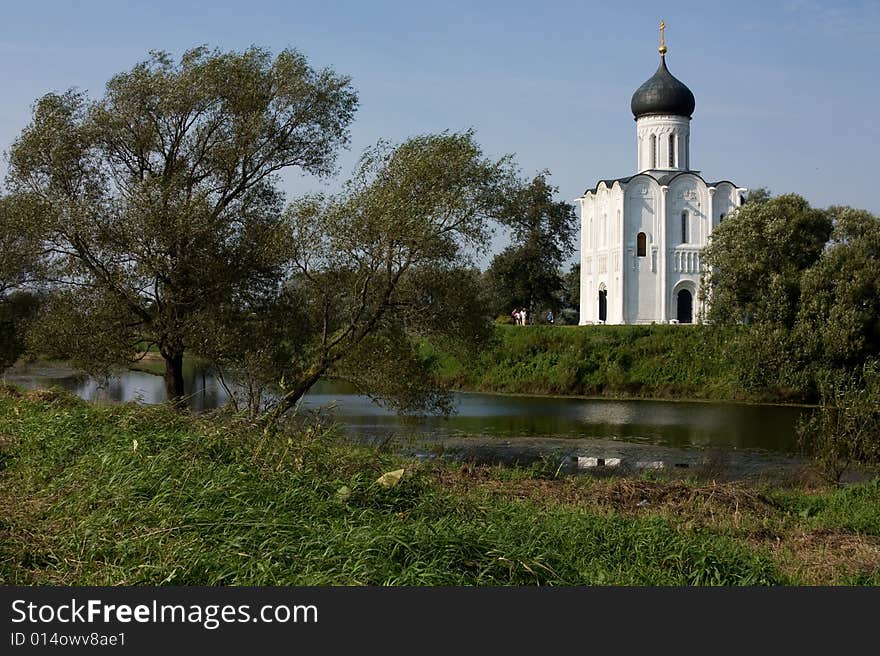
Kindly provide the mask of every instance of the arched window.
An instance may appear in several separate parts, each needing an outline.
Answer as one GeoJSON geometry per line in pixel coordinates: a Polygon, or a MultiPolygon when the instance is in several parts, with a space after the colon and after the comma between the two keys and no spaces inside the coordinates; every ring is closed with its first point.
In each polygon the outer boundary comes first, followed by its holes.
{"type": "Polygon", "coordinates": [[[652,164],[652,168],[656,169],[658,164],[657,147],[657,139],[656,135],[651,135],[651,142],[652,154],[651,158],[652,164]]]}
{"type": "Polygon", "coordinates": [[[619,208],[617,211],[617,217],[616,232],[617,236],[621,236],[622,235],[621,228],[621,211],[619,208]]]}
{"type": "Polygon", "coordinates": [[[671,169],[675,167],[675,133],[669,135],[668,146],[669,155],[668,156],[668,165],[671,169]]]}
{"type": "Polygon", "coordinates": [[[688,243],[688,213],[686,210],[681,213],[681,243],[688,243]]]}
{"type": "Polygon", "coordinates": [[[647,248],[646,247],[646,235],[643,231],[637,234],[637,257],[645,257],[647,248]]]}
{"type": "Polygon", "coordinates": [[[689,169],[689,135],[685,136],[684,149],[685,149],[684,156],[684,169],[687,170],[689,169]]]}

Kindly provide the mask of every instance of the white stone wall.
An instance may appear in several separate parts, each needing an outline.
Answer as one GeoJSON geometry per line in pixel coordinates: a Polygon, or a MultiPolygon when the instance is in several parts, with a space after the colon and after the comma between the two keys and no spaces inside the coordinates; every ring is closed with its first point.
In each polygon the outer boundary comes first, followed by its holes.
{"type": "Polygon", "coordinates": [[[603,182],[596,190],[579,199],[581,214],[581,292],[580,324],[600,322],[598,297],[600,288],[605,289],[607,296],[606,323],[620,323],[622,310],[621,255],[621,244],[623,232],[623,191],[618,182],[610,190],[603,182]]]}
{"type": "Polygon", "coordinates": [[[658,298],[660,287],[660,254],[662,234],[659,218],[662,201],[662,191],[656,180],[646,174],[634,178],[628,183],[624,198],[625,230],[625,260],[623,312],[620,323],[650,323],[658,318],[658,298]],[[645,234],[645,256],[638,256],[638,236],[641,232],[645,234]]]}
{"type": "Polygon", "coordinates": [[[638,172],[654,171],[664,173],[675,171],[685,171],[690,169],[689,145],[690,141],[690,121],[689,117],[658,115],[640,117],[636,122],[637,134],[638,172]],[[656,139],[657,147],[656,163],[653,156],[652,138],[656,139]],[[670,150],[672,150],[672,163],[670,166],[670,150]]]}
{"type": "Polygon", "coordinates": [[[683,173],[670,181],[667,197],[667,215],[666,228],[668,236],[666,270],[666,312],[665,321],[678,321],[678,292],[684,288],[692,295],[692,322],[697,322],[699,311],[699,290],[702,267],[701,252],[706,245],[713,226],[711,219],[710,194],[706,183],[694,173],[683,173]]]}
{"type": "Polygon", "coordinates": [[[737,207],[741,204],[741,196],[745,189],[735,187],[731,182],[721,182],[717,186],[713,194],[712,205],[713,227],[716,226],[737,207]]]}

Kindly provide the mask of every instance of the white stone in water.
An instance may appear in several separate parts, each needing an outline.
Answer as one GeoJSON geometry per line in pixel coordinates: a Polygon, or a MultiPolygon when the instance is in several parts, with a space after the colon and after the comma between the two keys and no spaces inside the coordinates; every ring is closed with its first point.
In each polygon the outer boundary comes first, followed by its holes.
{"type": "Polygon", "coordinates": [[[603,467],[619,467],[621,463],[621,458],[607,458],[595,457],[577,456],[577,466],[579,469],[603,467]]]}

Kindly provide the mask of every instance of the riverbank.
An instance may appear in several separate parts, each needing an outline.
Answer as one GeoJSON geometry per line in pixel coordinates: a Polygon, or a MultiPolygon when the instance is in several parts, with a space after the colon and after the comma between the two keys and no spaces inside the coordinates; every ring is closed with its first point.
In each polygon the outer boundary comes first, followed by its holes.
{"type": "Polygon", "coordinates": [[[491,393],[545,395],[591,398],[643,398],[669,400],[717,401],[809,405],[816,403],[816,392],[808,376],[799,377],[777,370],[785,365],[750,356],[748,328],[701,325],[685,326],[662,325],[636,326],[560,326],[540,325],[524,327],[497,325],[493,343],[475,358],[462,359],[429,345],[424,345],[424,356],[436,361],[438,378],[458,390],[491,393]]]}
{"type": "Polygon", "coordinates": [[[276,440],[203,417],[176,415],[163,406],[92,405],[58,392],[21,392],[3,387],[0,396],[0,584],[116,585],[123,584],[224,585],[531,585],[880,584],[880,479],[839,489],[823,489],[801,478],[776,487],[722,483],[706,478],[665,478],[660,471],[637,477],[566,476],[540,462],[528,467],[500,467],[434,460],[421,461],[341,442],[334,427],[311,422],[276,440]],[[382,473],[403,469],[397,484],[380,485],[382,473]]]}
{"type": "MultiPolygon", "coordinates": [[[[772,359],[754,348],[757,337],[749,328],[710,325],[570,326],[537,325],[529,326],[496,325],[493,340],[479,355],[457,356],[425,341],[422,345],[422,356],[433,363],[436,377],[457,392],[586,399],[744,403],[812,407],[817,403],[817,392],[809,369],[793,361],[781,346],[772,359]]],[[[128,368],[132,371],[163,377],[166,364],[156,351],[148,351],[128,368]]],[[[187,389],[193,389],[192,381],[212,367],[208,361],[193,353],[184,357],[184,376],[187,389]]]]}

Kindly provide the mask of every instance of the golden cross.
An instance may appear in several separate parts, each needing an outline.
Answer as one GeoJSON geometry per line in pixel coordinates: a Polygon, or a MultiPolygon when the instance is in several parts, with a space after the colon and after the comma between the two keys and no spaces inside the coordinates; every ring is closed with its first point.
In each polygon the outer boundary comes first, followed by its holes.
{"type": "Polygon", "coordinates": [[[660,55],[665,55],[667,51],[665,44],[665,36],[664,32],[666,27],[665,22],[661,19],[660,28],[660,42],[661,40],[659,51],[660,55]]]}

